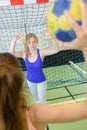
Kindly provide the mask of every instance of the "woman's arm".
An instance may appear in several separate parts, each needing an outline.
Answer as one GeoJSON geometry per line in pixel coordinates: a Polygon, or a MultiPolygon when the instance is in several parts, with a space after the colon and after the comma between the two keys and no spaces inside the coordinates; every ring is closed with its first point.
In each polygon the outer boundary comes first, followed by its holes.
{"type": "Polygon", "coordinates": [[[58,44],[58,41],[53,40],[53,45],[54,43],[53,48],[44,48],[40,50],[41,55],[42,57],[55,54],[62,50],[62,48],[61,44],[58,44]]]}
{"type": "Polygon", "coordinates": [[[51,48],[46,48],[40,49],[40,53],[43,60],[44,56],[52,55],[57,53],[58,52],[62,49],[61,44],[58,44],[58,41],[53,39],[49,32],[50,31],[45,30],[43,33],[45,37],[45,40],[51,40],[53,43],[53,47],[51,48]]]}
{"type": "Polygon", "coordinates": [[[70,122],[79,120],[84,119],[86,119],[87,117],[87,102],[83,101],[85,102],[82,102],[70,103],[55,105],[52,106],[40,104],[32,105],[30,109],[31,117],[33,117],[33,122],[37,122],[48,123],[59,123],[70,122]]]}
{"type": "Polygon", "coordinates": [[[23,58],[23,51],[15,51],[16,42],[20,39],[23,34],[22,33],[18,33],[20,34],[17,34],[13,40],[12,40],[9,51],[11,53],[17,57],[19,57],[23,58]]]}

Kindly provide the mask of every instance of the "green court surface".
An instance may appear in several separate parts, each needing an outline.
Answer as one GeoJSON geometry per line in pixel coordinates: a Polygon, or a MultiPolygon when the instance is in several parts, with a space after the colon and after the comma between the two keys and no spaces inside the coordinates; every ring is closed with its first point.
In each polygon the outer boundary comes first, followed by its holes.
{"type": "Polygon", "coordinates": [[[51,89],[47,90],[47,100],[48,104],[52,104],[66,102],[78,100],[78,101],[83,100],[84,100],[86,89],[87,91],[87,83],[83,83],[85,84],[81,84],[70,86],[66,86],[60,87],[53,89],[51,89]]]}
{"type": "MultiPolygon", "coordinates": [[[[48,83],[46,95],[47,103],[48,104],[52,105],[57,104],[70,102],[74,102],[86,100],[85,99],[87,87],[87,82],[85,77],[86,76],[82,74],[82,73],[75,70],[68,65],[64,66],[56,67],[45,68],[44,71],[47,79],[47,83],[48,83]]],[[[59,124],[61,123],[55,124],[49,124],[50,130],[61,130],[59,129],[64,130],[86,130],[87,128],[87,120],[82,120],[80,121],[79,121],[71,123],[65,123],[59,124]]],[[[26,89],[27,95],[28,98],[27,99],[29,105],[30,100],[28,100],[30,98],[28,93],[28,91],[30,90],[26,89]]],[[[84,65],[85,64],[81,63],[79,65],[84,71],[84,65]]],[[[33,103],[32,96],[31,96],[31,103],[33,103]]],[[[26,80],[25,83],[26,84],[26,80]]],[[[26,86],[28,85],[24,85],[26,86]]],[[[26,73],[25,74],[26,76],[26,73]]]]}
{"type": "Polygon", "coordinates": [[[59,124],[61,123],[57,124],[49,124],[49,126],[50,130],[86,130],[87,128],[87,120],[80,120],[82,121],[78,121],[70,123],[65,123],[59,124]]]}
{"type": "MultiPolygon", "coordinates": [[[[60,88],[49,90],[47,90],[47,100],[48,104],[49,104],[53,105],[58,103],[58,104],[62,103],[73,102],[81,101],[85,100],[85,95],[86,95],[85,93],[87,89],[87,85],[86,83],[84,84],[83,84],[78,85],[70,86],[68,88],[70,92],[68,94],[68,92],[65,87],[58,89],[60,88]]],[[[86,130],[87,128],[87,120],[80,120],[82,121],[78,121],[70,123],[61,123],[53,124],[49,124],[50,130],[86,130]]]]}

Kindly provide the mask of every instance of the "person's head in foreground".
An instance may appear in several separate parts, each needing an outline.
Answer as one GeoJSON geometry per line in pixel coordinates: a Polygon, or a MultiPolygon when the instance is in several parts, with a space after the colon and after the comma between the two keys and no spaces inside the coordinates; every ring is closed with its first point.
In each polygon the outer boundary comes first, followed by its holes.
{"type": "Polygon", "coordinates": [[[22,95],[23,78],[23,76],[22,72],[21,67],[17,60],[14,56],[9,53],[0,53],[0,130],[16,130],[18,127],[18,129],[22,128],[22,124],[25,124],[20,122],[24,122],[24,120],[23,109],[25,105],[24,97],[22,95]]]}
{"type": "MultiPolygon", "coordinates": [[[[0,130],[46,130],[46,128],[45,126],[49,123],[61,123],[74,121],[78,120],[85,119],[87,118],[87,101],[72,103],[60,104],[51,106],[43,104],[35,104],[26,107],[26,102],[22,92],[23,90],[23,74],[20,65],[13,55],[12,55],[8,53],[0,53],[0,130]]],[[[83,2],[81,2],[82,16],[83,23],[82,26],[78,25],[75,21],[69,14],[68,12],[65,12],[65,14],[67,18],[71,24],[76,33],[77,37],[75,40],[70,43],[66,43],[66,44],[61,41],[57,41],[60,42],[61,46],[66,45],[68,48],[82,50],[85,58],[86,63],[87,61],[87,13],[85,9],[85,6],[83,2]]]]}

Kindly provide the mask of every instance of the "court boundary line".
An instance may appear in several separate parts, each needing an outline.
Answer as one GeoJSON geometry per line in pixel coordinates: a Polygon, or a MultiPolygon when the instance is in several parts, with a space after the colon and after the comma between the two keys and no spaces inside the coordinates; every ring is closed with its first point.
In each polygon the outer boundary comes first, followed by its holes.
{"type": "Polygon", "coordinates": [[[65,101],[57,103],[51,104],[48,105],[54,105],[63,104],[72,103],[84,101],[86,98],[84,97],[82,98],[81,98],[73,100],[65,101]]]}

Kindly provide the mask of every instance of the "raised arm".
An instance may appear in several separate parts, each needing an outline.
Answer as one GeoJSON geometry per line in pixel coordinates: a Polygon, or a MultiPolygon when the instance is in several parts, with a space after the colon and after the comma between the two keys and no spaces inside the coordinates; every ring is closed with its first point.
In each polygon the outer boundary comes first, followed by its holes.
{"type": "Polygon", "coordinates": [[[58,43],[58,41],[53,39],[49,32],[50,31],[45,30],[44,32],[45,40],[51,40],[53,43],[53,47],[51,48],[45,48],[41,49],[41,54],[44,58],[44,56],[52,55],[57,53],[62,49],[61,44],[58,43]]]}
{"type": "Polygon", "coordinates": [[[34,113],[32,114],[36,116],[34,117],[33,118],[33,119],[36,123],[37,119],[41,124],[41,122],[44,123],[58,123],[71,122],[84,119],[87,119],[87,102],[75,102],[71,103],[59,104],[57,106],[57,104],[52,106],[48,105],[50,106],[42,104],[32,105],[30,109],[32,111],[29,111],[34,113]]]}
{"type": "Polygon", "coordinates": [[[21,38],[23,34],[22,33],[18,33],[13,39],[10,46],[9,52],[11,53],[17,57],[19,57],[23,58],[23,51],[16,51],[15,48],[17,41],[21,38]]]}
{"type": "Polygon", "coordinates": [[[52,40],[53,39],[48,30],[44,30],[43,34],[45,35],[45,40],[52,40]]]}

